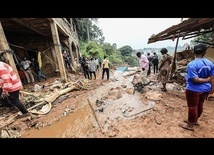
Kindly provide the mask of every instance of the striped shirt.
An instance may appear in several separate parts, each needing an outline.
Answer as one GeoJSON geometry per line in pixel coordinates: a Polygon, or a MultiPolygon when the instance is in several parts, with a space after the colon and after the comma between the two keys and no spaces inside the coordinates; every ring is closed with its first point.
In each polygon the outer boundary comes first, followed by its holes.
{"type": "Polygon", "coordinates": [[[0,85],[2,88],[4,93],[5,92],[13,92],[21,89],[22,88],[22,84],[20,80],[15,73],[12,67],[6,63],[5,63],[1,61],[0,62],[0,85]]]}

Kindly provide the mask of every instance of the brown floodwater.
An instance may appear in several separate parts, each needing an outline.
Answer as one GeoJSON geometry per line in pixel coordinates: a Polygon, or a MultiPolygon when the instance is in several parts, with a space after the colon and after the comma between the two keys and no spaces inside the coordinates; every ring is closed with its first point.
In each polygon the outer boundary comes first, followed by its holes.
{"type": "Polygon", "coordinates": [[[28,131],[27,131],[24,133],[22,138],[70,138],[83,137],[89,129],[93,127],[91,122],[90,120],[89,109],[86,105],[85,107],[78,109],[73,113],[70,113],[64,117],[63,116],[60,120],[53,123],[49,126],[46,126],[42,128],[38,129],[33,128],[28,131]]]}

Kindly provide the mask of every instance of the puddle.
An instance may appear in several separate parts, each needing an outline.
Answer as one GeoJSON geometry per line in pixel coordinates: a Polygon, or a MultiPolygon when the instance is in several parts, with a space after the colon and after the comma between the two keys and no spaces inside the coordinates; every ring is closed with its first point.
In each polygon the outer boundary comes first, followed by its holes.
{"type": "Polygon", "coordinates": [[[123,66],[121,67],[117,67],[116,70],[119,71],[124,71],[128,69],[128,67],[127,66],[123,66]]]}
{"type": "Polygon", "coordinates": [[[78,137],[81,137],[81,135],[85,135],[87,131],[91,128],[92,128],[92,124],[90,120],[91,118],[91,116],[89,114],[89,108],[86,106],[77,110],[73,113],[70,113],[70,114],[63,117],[58,121],[53,123],[49,126],[46,126],[42,128],[38,129],[33,129],[33,128],[25,133],[23,138],[70,138],[68,137],[76,138],[78,134],[78,137]]]}

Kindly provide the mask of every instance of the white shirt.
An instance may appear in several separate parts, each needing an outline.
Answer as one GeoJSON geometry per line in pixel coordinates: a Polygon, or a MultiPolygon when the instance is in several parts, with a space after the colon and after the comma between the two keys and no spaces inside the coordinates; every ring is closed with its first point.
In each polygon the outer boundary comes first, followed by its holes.
{"type": "Polygon", "coordinates": [[[25,70],[30,67],[31,61],[27,60],[23,60],[25,61],[21,61],[21,64],[24,70],[25,70]]]}

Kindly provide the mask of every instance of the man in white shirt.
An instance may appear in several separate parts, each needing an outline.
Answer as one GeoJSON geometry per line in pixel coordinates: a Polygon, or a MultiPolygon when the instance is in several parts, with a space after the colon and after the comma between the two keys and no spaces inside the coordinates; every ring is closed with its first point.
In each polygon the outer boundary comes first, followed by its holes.
{"type": "Polygon", "coordinates": [[[25,56],[21,62],[21,65],[23,69],[25,75],[29,84],[30,83],[32,82],[33,84],[35,80],[34,79],[33,72],[31,68],[31,62],[32,61],[28,60],[27,59],[25,56]]]}

